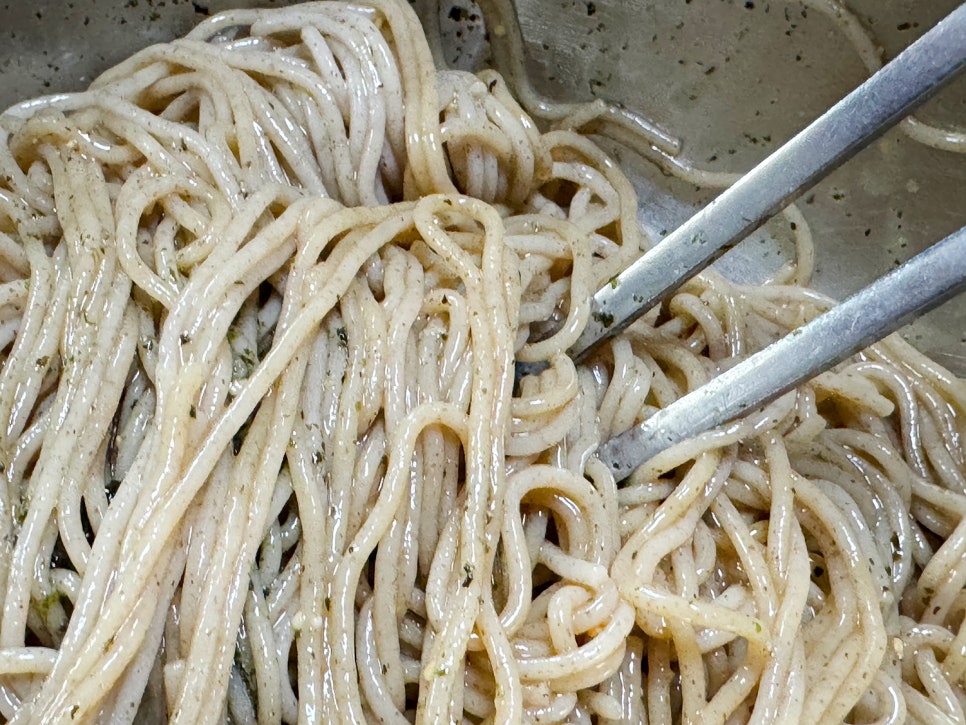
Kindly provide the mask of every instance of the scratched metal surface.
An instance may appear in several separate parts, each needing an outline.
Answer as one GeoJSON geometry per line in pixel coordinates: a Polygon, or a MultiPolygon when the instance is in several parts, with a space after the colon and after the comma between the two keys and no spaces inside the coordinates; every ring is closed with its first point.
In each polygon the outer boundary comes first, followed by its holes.
{"type": "MultiPolygon", "coordinates": [[[[748,168],[865,78],[864,69],[854,49],[825,15],[794,0],[520,0],[519,13],[534,79],[547,94],[563,99],[603,98],[622,102],[652,118],[683,138],[685,156],[710,169],[738,171],[748,168]]],[[[817,242],[816,288],[840,298],[926,246],[966,223],[966,156],[925,149],[894,131],[818,186],[802,205],[817,242]]],[[[182,34],[208,13],[239,5],[284,6],[286,0],[70,0],[0,1],[0,106],[40,94],[81,88],[100,71],[145,45],[182,34]]],[[[845,0],[890,58],[956,4],[958,0],[845,0]]],[[[632,176],[642,198],[642,223],[655,234],[672,227],[711,195],[665,177],[632,153],[621,151],[621,160],[632,176]]],[[[966,375],[966,296],[937,309],[906,332],[911,341],[954,371],[966,375]]],[[[728,274],[752,280],[775,268],[789,249],[788,231],[775,222],[722,260],[728,274]]],[[[452,60],[472,54],[481,29],[470,13],[450,12],[453,6],[470,8],[469,0],[445,0],[440,12],[452,60]]],[[[959,79],[921,113],[926,120],[966,129],[966,80],[959,79]]]]}

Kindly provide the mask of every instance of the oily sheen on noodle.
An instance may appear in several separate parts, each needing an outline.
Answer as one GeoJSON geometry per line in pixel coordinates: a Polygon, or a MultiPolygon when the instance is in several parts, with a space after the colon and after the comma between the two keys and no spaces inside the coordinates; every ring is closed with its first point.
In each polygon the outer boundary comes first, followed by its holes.
{"type": "MultiPolygon", "coordinates": [[[[0,145],[0,528],[0,712],[10,722],[600,722],[956,722],[963,719],[966,471],[961,446],[966,399],[962,382],[893,337],[738,424],[662,453],[619,487],[594,452],[607,440],[828,307],[829,301],[803,287],[812,261],[806,219],[794,209],[800,258],[763,287],[740,286],[708,271],[578,367],[565,353],[588,319],[590,294],[654,241],[641,238],[633,189],[616,165],[579,128],[614,111],[602,105],[570,107],[553,123],[532,121],[498,73],[438,70],[418,19],[402,0],[367,1],[216,14],[181,40],[147,49],[98,78],[88,91],[24,102],[0,116],[5,142],[0,145]],[[549,362],[547,372],[513,384],[514,360],[549,362]]],[[[539,110],[514,62],[506,69],[520,97],[539,110]]]]}

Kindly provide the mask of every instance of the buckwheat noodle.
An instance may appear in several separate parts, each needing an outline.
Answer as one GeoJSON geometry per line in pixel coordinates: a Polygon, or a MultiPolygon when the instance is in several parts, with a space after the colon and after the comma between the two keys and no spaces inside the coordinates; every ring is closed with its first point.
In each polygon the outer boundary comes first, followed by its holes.
{"type": "Polygon", "coordinates": [[[832,304],[806,287],[812,249],[804,218],[796,211],[799,257],[762,287],[741,286],[708,271],[579,367],[564,353],[588,320],[590,294],[644,249],[631,183],[569,115],[539,127],[517,102],[498,73],[437,70],[417,17],[403,0],[370,0],[218,14],[180,40],[146,49],[98,78],[87,91],[27,101],[0,115],[0,547],[0,714],[11,723],[651,722],[963,722],[966,697],[966,465],[962,452],[964,383],[893,336],[741,422],[665,451],[619,487],[595,454],[596,446],[832,304]],[[513,385],[514,360],[548,361],[549,370],[513,385]]]}

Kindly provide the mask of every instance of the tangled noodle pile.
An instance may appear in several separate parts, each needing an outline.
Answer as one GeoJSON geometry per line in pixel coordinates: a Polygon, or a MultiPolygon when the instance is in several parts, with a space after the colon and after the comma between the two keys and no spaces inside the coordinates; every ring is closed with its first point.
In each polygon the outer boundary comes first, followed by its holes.
{"type": "MultiPolygon", "coordinates": [[[[0,144],[0,597],[0,713],[13,723],[94,722],[564,722],[962,722],[966,668],[966,469],[961,444],[966,398],[963,382],[892,337],[742,422],[663,452],[619,486],[594,451],[607,440],[828,307],[829,301],[799,285],[804,269],[789,264],[767,285],[750,288],[706,272],[579,367],[565,353],[588,320],[590,295],[644,249],[632,187],[617,166],[573,124],[537,125],[496,73],[437,70],[417,16],[402,0],[365,0],[217,14],[182,39],[149,48],[104,74],[87,91],[20,104],[0,117],[6,143],[0,144]],[[548,361],[548,371],[513,384],[514,361],[548,361]]],[[[799,243],[803,260],[810,254],[804,222],[799,243]]]]}

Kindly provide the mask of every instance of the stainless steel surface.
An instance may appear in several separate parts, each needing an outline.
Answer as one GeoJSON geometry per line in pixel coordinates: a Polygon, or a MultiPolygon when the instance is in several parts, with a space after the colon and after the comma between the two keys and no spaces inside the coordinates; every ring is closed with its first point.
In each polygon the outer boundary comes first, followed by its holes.
{"type": "Polygon", "coordinates": [[[966,64],[966,4],[959,7],[865,82],[787,142],[596,293],[593,298],[590,321],[570,352],[578,358],[598,341],[618,333],[652,307],[668,298],[678,287],[849,158],[903,118],[944,85],[966,64]]]}
{"type": "Polygon", "coordinates": [[[638,466],[671,446],[710,430],[775,399],[791,389],[897,329],[914,317],[936,306],[966,287],[966,231],[964,227],[807,324],[714,378],[707,384],[658,411],[641,424],[610,440],[597,453],[620,481],[638,466]]]}
{"type": "MultiPolygon", "coordinates": [[[[683,138],[683,156],[701,167],[720,172],[745,172],[846,94],[868,75],[858,53],[818,2],[693,0],[689,3],[635,0],[560,1],[518,0],[531,77],[545,94],[562,99],[602,98],[625,103],[683,138]]],[[[816,261],[813,287],[840,300],[966,223],[966,155],[937,151],[917,144],[896,128],[819,183],[799,205],[815,237],[816,261]]],[[[655,239],[679,226],[718,193],[669,177],[633,153],[618,148],[613,151],[635,185],[640,199],[640,221],[655,239]]],[[[843,0],[888,60],[961,3],[957,0],[843,0]]],[[[966,299],[963,295],[923,317],[902,332],[914,345],[962,376],[966,372],[966,299]]],[[[776,218],[716,262],[716,267],[734,279],[755,281],[766,278],[795,252],[787,223],[776,218]]],[[[966,130],[966,79],[960,76],[923,107],[916,116],[937,125],[966,130]]]]}

